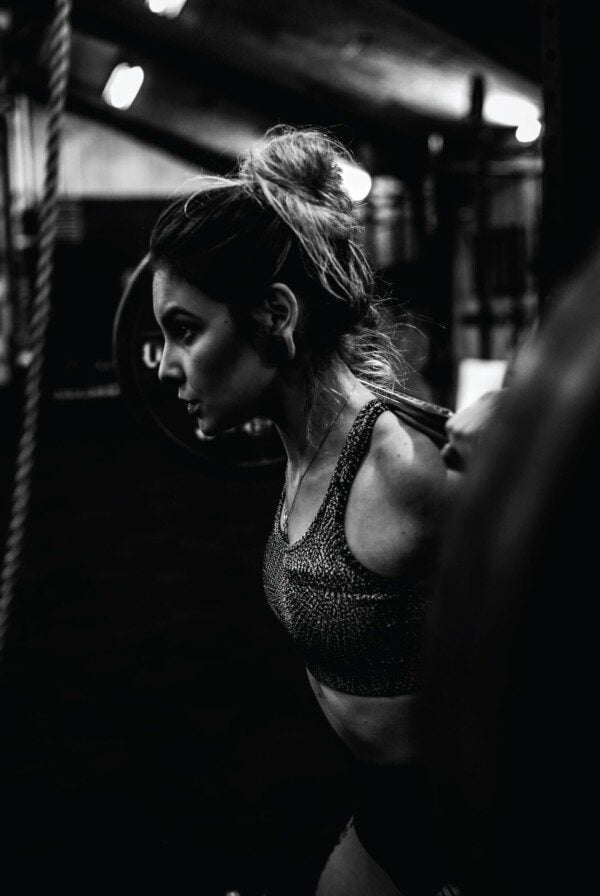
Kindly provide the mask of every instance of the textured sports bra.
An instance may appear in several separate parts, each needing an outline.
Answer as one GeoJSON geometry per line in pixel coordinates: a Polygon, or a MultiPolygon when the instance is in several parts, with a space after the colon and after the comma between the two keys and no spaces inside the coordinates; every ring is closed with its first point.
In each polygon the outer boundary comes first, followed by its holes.
{"type": "MultiPolygon", "coordinates": [[[[369,696],[390,696],[414,692],[420,686],[423,623],[427,607],[428,587],[421,581],[382,577],[364,567],[351,553],[346,541],[344,526],[345,511],[352,483],[369,445],[376,420],[386,410],[397,410],[374,398],[360,410],[346,439],[320,507],[304,535],[291,546],[281,525],[285,488],[278,504],[274,525],[266,545],[263,568],[264,584],[267,601],[301,653],[308,669],[322,683],[344,693],[369,696]]],[[[440,433],[448,413],[441,411],[433,417],[440,433]]]]}

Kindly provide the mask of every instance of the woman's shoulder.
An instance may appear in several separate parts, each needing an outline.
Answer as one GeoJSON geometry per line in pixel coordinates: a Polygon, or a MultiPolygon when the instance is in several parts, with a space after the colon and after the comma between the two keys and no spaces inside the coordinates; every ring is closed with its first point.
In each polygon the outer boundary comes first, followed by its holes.
{"type": "Polygon", "coordinates": [[[397,419],[392,412],[386,411],[377,418],[368,451],[353,483],[345,521],[346,538],[351,551],[364,566],[381,575],[396,577],[402,575],[430,550],[438,535],[446,497],[446,471],[439,450],[428,437],[397,419]]]}
{"type": "Polygon", "coordinates": [[[398,418],[392,411],[387,410],[378,417],[374,427],[370,447],[366,461],[371,470],[371,475],[382,491],[392,501],[414,509],[427,510],[432,504],[434,509],[445,496],[447,471],[439,449],[429,437],[398,418]]]}

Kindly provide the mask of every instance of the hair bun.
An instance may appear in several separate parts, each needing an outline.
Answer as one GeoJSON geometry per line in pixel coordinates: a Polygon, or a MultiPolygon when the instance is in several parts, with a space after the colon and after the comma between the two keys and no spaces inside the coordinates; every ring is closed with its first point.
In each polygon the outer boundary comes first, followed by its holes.
{"type": "Polygon", "coordinates": [[[364,302],[368,301],[373,291],[372,274],[361,247],[361,226],[356,207],[343,184],[341,162],[351,162],[351,155],[334,137],[317,130],[279,126],[267,132],[265,142],[256,146],[240,159],[239,181],[264,208],[269,208],[294,236],[304,269],[312,280],[320,284],[323,291],[323,311],[335,325],[338,332],[354,327],[362,320],[364,302]]]}
{"type": "Polygon", "coordinates": [[[296,129],[286,126],[278,126],[267,131],[265,140],[248,151],[240,160],[240,176],[251,187],[263,193],[267,201],[273,204],[271,190],[284,191],[306,201],[347,214],[353,211],[353,203],[343,185],[340,162],[351,159],[349,154],[341,144],[330,136],[314,129],[296,129]]]}

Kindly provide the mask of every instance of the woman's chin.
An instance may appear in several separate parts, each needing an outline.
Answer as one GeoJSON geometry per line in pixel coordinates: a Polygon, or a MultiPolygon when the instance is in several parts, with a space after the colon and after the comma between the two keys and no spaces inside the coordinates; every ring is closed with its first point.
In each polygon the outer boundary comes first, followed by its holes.
{"type": "Polygon", "coordinates": [[[231,430],[245,423],[250,418],[247,416],[242,416],[235,414],[228,415],[224,414],[215,415],[205,412],[197,415],[195,419],[195,432],[199,439],[212,439],[218,437],[231,430]]]}
{"type": "Polygon", "coordinates": [[[217,437],[223,430],[215,425],[214,421],[198,415],[195,422],[195,433],[198,438],[203,439],[212,439],[217,437]]]}

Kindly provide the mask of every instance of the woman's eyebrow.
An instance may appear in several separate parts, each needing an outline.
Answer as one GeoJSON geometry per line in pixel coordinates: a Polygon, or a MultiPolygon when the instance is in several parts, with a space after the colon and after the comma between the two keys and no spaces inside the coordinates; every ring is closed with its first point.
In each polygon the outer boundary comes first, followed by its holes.
{"type": "Polygon", "coordinates": [[[192,313],[178,306],[170,306],[162,316],[161,321],[162,323],[167,325],[177,319],[184,318],[196,322],[200,319],[192,313]]]}

